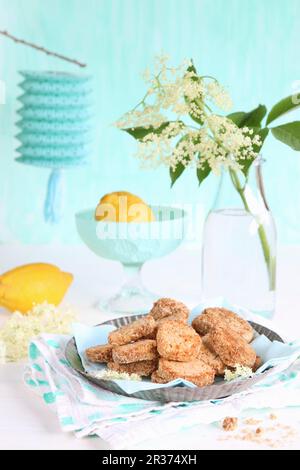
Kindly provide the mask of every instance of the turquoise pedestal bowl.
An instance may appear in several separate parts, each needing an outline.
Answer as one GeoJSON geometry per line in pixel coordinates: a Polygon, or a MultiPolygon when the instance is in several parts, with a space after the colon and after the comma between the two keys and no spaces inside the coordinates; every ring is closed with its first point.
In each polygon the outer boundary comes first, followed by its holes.
{"type": "Polygon", "coordinates": [[[99,307],[106,311],[126,314],[149,311],[153,303],[159,296],[151,293],[143,286],[141,278],[141,268],[146,261],[164,256],[175,250],[184,240],[187,224],[187,215],[184,210],[174,207],[152,206],[156,221],[136,223],[97,222],[94,217],[94,210],[85,210],[76,214],[76,224],[78,232],[83,242],[98,256],[108,259],[121,262],[125,270],[127,280],[119,292],[111,298],[100,301],[99,307]]]}

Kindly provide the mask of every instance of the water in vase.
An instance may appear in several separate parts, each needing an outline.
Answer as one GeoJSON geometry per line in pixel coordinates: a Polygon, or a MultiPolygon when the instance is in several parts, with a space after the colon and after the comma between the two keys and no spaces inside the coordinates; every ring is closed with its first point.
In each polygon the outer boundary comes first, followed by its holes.
{"type": "MultiPolygon", "coordinates": [[[[270,278],[270,273],[264,258],[264,252],[262,248],[261,239],[258,235],[259,225],[252,214],[240,208],[229,208],[210,211],[205,224],[203,245],[202,278],[203,296],[206,298],[223,297],[232,304],[236,304],[268,318],[272,317],[274,312],[275,288],[273,284],[274,280],[270,278]]],[[[266,213],[263,226],[269,245],[274,247],[275,241],[275,230],[271,214],[266,213]]]]}

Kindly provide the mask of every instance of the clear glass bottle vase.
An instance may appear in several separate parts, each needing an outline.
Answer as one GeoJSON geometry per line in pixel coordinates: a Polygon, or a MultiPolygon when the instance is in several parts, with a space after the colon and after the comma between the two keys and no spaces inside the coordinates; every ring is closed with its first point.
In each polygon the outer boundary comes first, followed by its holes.
{"type": "Polygon", "coordinates": [[[202,296],[207,299],[221,296],[228,302],[248,309],[267,318],[272,318],[275,308],[276,270],[276,230],[274,220],[266,200],[262,175],[263,159],[257,158],[252,164],[246,178],[241,171],[223,170],[215,202],[206,219],[204,227],[202,261],[202,296]]]}

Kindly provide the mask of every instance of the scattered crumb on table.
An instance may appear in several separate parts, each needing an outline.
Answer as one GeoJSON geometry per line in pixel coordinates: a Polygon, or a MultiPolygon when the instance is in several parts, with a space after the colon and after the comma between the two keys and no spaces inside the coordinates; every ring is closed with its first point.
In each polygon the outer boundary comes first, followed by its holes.
{"type": "Polygon", "coordinates": [[[269,419],[272,420],[277,420],[278,418],[275,414],[271,413],[269,416],[269,419]]]}
{"type": "MultiPolygon", "coordinates": [[[[222,425],[223,430],[228,432],[225,437],[224,433],[218,440],[224,441],[228,440],[245,441],[272,448],[278,448],[286,446],[297,438],[299,438],[299,435],[295,428],[292,427],[283,423],[278,422],[270,426],[262,426],[263,420],[259,420],[254,418],[249,418],[243,421],[242,425],[237,432],[238,424],[238,419],[236,418],[227,417],[223,420],[222,425]],[[254,429],[253,426],[257,426],[254,429]]],[[[271,414],[265,418],[265,424],[267,419],[274,421],[278,419],[276,415],[271,414]]]]}
{"type": "Polygon", "coordinates": [[[257,425],[261,423],[262,423],[262,421],[257,419],[251,418],[249,418],[243,421],[243,423],[247,425],[257,425]]]}
{"type": "Polygon", "coordinates": [[[224,431],[233,431],[237,429],[238,425],[238,419],[234,417],[227,417],[223,420],[222,427],[224,431]]]}
{"type": "Polygon", "coordinates": [[[258,427],[255,432],[257,436],[258,435],[261,435],[263,433],[263,429],[260,427],[258,427]]]}

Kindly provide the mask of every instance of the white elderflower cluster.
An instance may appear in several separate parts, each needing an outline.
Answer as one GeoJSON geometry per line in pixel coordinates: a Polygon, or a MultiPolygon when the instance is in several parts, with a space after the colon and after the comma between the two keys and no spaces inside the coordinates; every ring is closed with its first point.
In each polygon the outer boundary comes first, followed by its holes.
{"type": "Polygon", "coordinates": [[[169,123],[166,128],[162,130],[159,134],[152,132],[146,135],[138,144],[136,156],[141,162],[143,168],[155,168],[160,165],[169,166],[173,166],[172,159],[174,148],[173,140],[183,131],[184,127],[180,121],[174,121],[176,122],[169,123]]]}
{"type": "Polygon", "coordinates": [[[115,121],[115,126],[121,129],[141,127],[149,128],[150,127],[158,128],[168,119],[161,113],[159,108],[155,106],[146,106],[141,110],[136,109],[129,112],[122,116],[122,118],[116,122],[115,121]]]}
{"type": "Polygon", "coordinates": [[[229,94],[219,82],[215,80],[208,82],[206,86],[207,93],[211,101],[220,109],[224,111],[228,111],[232,108],[233,104],[232,100],[229,94]]]}
{"type": "Polygon", "coordinates": [[[173,170],[180,164],[186,166],[195,166],[200,169],[209,166],[212,171],[219,175],[222,168],[239,170],[243,159],[255,159],[257,155],[254,147],[261,144],[259,136],[253,134],[253,130],[246,127],[240,128],[228,118],[213,113],[208,104],[212,103],[221,110],[226,111],[233,105],[228,93],[215,79],[198,75],[193,64],[189,62],[185,62],[176,68],[168,66],[168,56],[160,56],[156,61],[154,74],[148,69],[144,72],[143,77],[148,87],[145,97],[135,108],[124,115],[115,125],[130,132],[139,141],[136,156],[141,162],[142,167],[153,168],[162,165],[167,166],[173,170]],[[146,131],[142,135],[134,132],[141,127],[146,131]]]}
{"type": "Polygon", "coordinates": [[[199,141],[199,131],[188,131],[185,135],[177,145],[173,152],[170,164],[171,169],[174,171],[179,162],[185,166],[185,167],[190,166],[197,166],[198,160],[199,144],[198,139],[199,141]]]}
{"type": "Polygon", "coordinates": [[[32,338],[42,333],[65,334],[69,333],[71,329],[71,324],[75,321],[76,316],[72,309],[67,307],[59,307],[44,302],[44,303],[35,305],[26,315],[15,311],[0,330],[0,362],[15,362],[27,356],[28,352],[28,345],[32,338]]]}
{"type": "Polygon", "coordinates": [[[139,375],[135,373],[131,374],[124,372],[119,372],[111,370],[106,369],[99,371],[91,372],[91,375],[95,377],[96,379],[101,380],[126,380],[137,381],[141,381],[142,379],[139,375]]]}
{"type": "Polygon", "coordinates": [[[200,152],[208,162],[212,170],[218,174],[222,166],[230,169],[237,170],[241,167],[237,161],[237,156],[239,161],[247,159],[255,159],[257,155],[254,148],[255,145],[260,145],[261,141],[258,135],[251,137],[252,130],[247,127],[239,128],[228,118],[211,114],[206,120],[204,129],[206,128],[206,136],[203,131],[201,140],[203,144],[200,149],[200,152]],[[212,141],[209,142],[210,131],[212,134],[212,141]]]}
{"type": "Polygon", "coordinates": [[[234,370],[229,369],[225,369],[224,375],[224,379],[227,383],[228,382],[238,379],[247,379],[253,377],[254,373],[251,368],[237,364],[236,364],[234,368],[234,370]]]}

